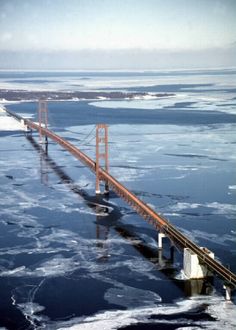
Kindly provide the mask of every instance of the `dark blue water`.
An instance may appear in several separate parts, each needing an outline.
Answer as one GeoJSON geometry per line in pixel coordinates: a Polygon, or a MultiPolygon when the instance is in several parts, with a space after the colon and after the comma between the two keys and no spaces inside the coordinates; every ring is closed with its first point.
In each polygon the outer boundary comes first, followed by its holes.
{"type": "MultiPolygon", "coordinates": [[[[49,105],[50,111],[49,115],[50,123],[55,127],[62,129],[66,126],[81,125],[91,125],[101,123],[105,123],[109,125],[124,124],[138,125],[143,124],[154,124],[158,125],[162,124],[177,125],[205,125],[231,123],[236,123],[236,116],[231,114],[210,110],[201,111],[193,109],[188,109],[188,104],[183,104],[179,107],[178,103],[173,106],[169,106],[168,110],[160,108],[155,111],[146,109],[144,112],[142,109],[118,108],[112,110],[105,107],[100,108],[90,104],[86,101],[82,101],[78,102],[50,102],[49,105]]],[[[8,108],[19,113],[23,112],[26,114],[33,114],[33,118],[37,120],[37,111],[38,103],[28,103],[8,105],[8,108]]]]}
{"type": "MultiPolygon", "coordinates": [[[[21,132],[0,132],[1,159],[0,217],[0,326],[9,329],[59,329],[78,325],[78,329],[178,329],[188,327],[214,329],[224,326],[230,329],[234,328],[235,305],[225,305],[221,279],[188,280],[182,276],[182,252],[175,247],[174,260],[170,250],[171,242],[165,238],[163,252],[157,249],[157,232],[111,191],[109,197],[95,196],[95,179],[92,173],[63,149],[52,142],[48,145],[48,154],[38,142],[38,134],[28,138],[21,132]]],[[[93,158],[95,154],[95,124],[101,122],[109,124],[110,172],[141,198],[166,217],[185,234],[199,244],[213,250],[218,258],[235,272],[235,159],[234,154],[236,141],[234,131],[236,117],[233,113],[234,105],[229,105],[228,99],[211,100],[210,109],[202,104],[197,97],[190,103],[175,99],[153,109],[141,109],[139,100],[132,109],[117,100],[117,108],[111,108],[108,101],[99,107],[89,101],[71,102],[48,102],[50,128],[76,145],[93,158]],[[223,113],[216,107],[219,103],[227,108],[223,113]]],[[[7,105],[9,109],[37,120],[37,103],[32,102],[7,105]]],[[[22,78],[53,77],[61,77],[61,73],[22,73],[22,78]]],[[[143,73],[105,73],[105,77],[143,77],[143,73]]],[[[5,78],[18,79],[19,74],[9,74],[5,78]]],[[[92,72],[83,76],[96,77],[92,72]]],[[[97,73],[96,78],[104,74],[97,73]]]]}

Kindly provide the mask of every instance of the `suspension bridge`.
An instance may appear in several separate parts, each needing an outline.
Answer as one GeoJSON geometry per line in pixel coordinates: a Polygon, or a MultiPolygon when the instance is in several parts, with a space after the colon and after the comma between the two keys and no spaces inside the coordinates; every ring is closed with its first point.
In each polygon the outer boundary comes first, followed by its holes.
{"type": "MultiPolygon", "coordinates": [[[[184,249],[184,262],[188,271],[191,266],[192,260],[197,260],[197,266],[200,270],[200,276],[203,277],[209,275],[209,271],[219,276],[225,282],[226,298],[230,299],[231,290],[236,287],[236,275],[214,258],[213,253],[206,248],[202,248],[193,242],[178,230],[164,217],[156,212],[148,205],[128,189],[109,173],[108,150],[108,127],[104,124],[100,124],[96,126],[96,161],[93,160],[76,146],[47,128],[48,127],[47,110],[47,102],[41,100],[39,103],[39,123],[26,119],[11,111],[6,109],[7,113],[22,123],[28,133],[30,133],[34,130],[39,132],[40,143],[47,145],[48,139],[50,139],[57,143],[72,154],[76,158],[92,171],[96,176],[96,193],[99,194],[101,193],[100,185],[102,181],[105,185],[104,193],[107,194],[112,190],[134,209],[141,217],[155,228],[158,232],[158,246],[162,249],[162,237],[168,237],[172,243],[179,246],[184,249]],[[103,159],[104,166],[101,165],[103,159]]],[[[189,278],[197,278],[195,273],[190,268],[190,273],[189,278]]]]}

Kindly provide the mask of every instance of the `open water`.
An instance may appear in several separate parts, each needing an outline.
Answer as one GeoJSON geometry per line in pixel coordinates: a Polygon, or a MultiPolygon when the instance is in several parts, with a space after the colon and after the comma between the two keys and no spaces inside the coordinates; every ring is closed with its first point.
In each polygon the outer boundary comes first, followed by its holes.
{"type": "MultiPolygon", "coordinates": [[[[236,329],[235,292],[232,296],[232,302],[226,302],[224,298],[223,282],[216,277],[212,280],[189,280],[184,277],[182,251],[176,248],[173,260],[170,254],[170,241],[165,239],[163,252],[157,250],[157,232],[112,192],[108,198],[95,196],[95,177],[90,171],[59,146],[50,141],[47,155],[38,143],[38,136],[35,132],[32,138],[27,138],[22,131],[14,131],[1,127],[0,138],[0,329],[169,329],[236,329]]],[[[179,230],[198,244],[209,248],[221,262],[236,271],[235,259],[236,177],[235,173],[236,153],[236,97],[235,82],[236,72],[232,70],[144,72],[0,72],[0,86],[7,89],[108,91],[115,90],[149,92],[149,98],[129,100],[86,100],[48,102],[50,128],[80,148],[94,159],[95,155],[95,123],[107,123],[109,127],[109,148],[110,172],[138,196],[171,221],[179,230]],[[172,92],[174,96],[155,98],[151,93],[172,92]]],[[[23,101],[19,103],[3,102],[5,106],[25,117],[37,121],[37,103],[23,101]]]]}

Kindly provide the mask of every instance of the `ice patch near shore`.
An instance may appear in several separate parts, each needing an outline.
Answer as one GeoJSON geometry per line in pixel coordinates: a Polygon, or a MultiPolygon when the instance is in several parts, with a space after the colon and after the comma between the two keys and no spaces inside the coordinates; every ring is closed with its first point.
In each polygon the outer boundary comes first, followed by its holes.
{"type": "Polygon", "coordinates": [[[22,125],[17,121],[13,118],[10,117],[0,116],[0,131],[12,131],[23,130],[22,125]]]}
{"type": "Polygon", "coordinates": [[[19,122],[15,119],[14,118],[7,115],[3,107],[2,108],[0,104],[0,131],[10,131],[23,130],[23,128],[20,122],[19,122]]]}
{"type": "Polygon", "coordinates": [[[97,101],[89,103],[91,105],[96,107],[115,108],[113,109],[119,108],[140,109],[144,109],[144,110],[148,109],[150,110],[161,109],[167,106],[173,105],[176,101],[172,96],[168,96],[156,98],[158,97],[151,95],[146,95],[142,96],[137,96],[131,99],[122,100],[116,101],[111,100],[95,102],[97,101]]]}
{"type": "Polygon", "coordinates": [[[154,94],[149,92],[148,94],[144,95],[138,95],[131,98],[127,98],[123,100],[114,100],[99,102],[91,102],[90,105],[98,107],[112,108],[113,109],[119,108],[142,109],[146,110],[165,109],[165,110],[172,109],[182,109],[202,111],[215,111],[230,114],[236,114],[236,103],[232,99],[232,95],[229,94],[227,97],[221,94],[212,96],[212,97],[205,96],[205,93],[200,91],[198,94],[189,92],[187,90],[176,93],[173,95],[164,95],[161,97],[159,97],[154,94]]]}

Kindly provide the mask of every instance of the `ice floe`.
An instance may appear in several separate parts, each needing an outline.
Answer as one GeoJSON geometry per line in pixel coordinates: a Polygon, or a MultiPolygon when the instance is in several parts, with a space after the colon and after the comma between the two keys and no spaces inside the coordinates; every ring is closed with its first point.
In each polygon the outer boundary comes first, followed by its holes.
{"type": "Polygon", "coordinates": [[[209,209],[207,211],[213,213],[211,214],[225,215],[229,217],[234,216],[235,216],[236,212],[236,205],[216,202],[205,203],[199,204],[201,203],[193,203],[179,202],[175,205],[168,207],[175,212],[179,212],[190,209],[199,209],[200,214],[201,212],[201,208],[209,209]]]}
{"type": "Polygon", "coordinates": [[[210,330],[225,328],[228,330],[233,330],[236,325],[236,314],[235,305],[225,302],[223,298],[219,296],[197,296],[189,299],[177,301],[175,304],[157,304],[156,306],[148,307],[143,306],[125,310],[115,310],[100,312],[92,316],[76,318],[66,321],[58,323],[54,326],[58,328],[58,330],[66,330],[95,329],[112,330],[120,329],[126,326],[141,324],[174,324],[177,329],[190,329],[197,329],[202,328],[210,330]],[[205,310],[207,316],[206,320],[202,320],[200,316],[200,310],[205,310]],[[191,314],[199,314],[199,319],[191,318],[191,314]],[[175,317],[170,319],[169,316],[173,316],[175,317]]]}
{"type": "Polygon", "coordinates": [[[197,243],[199,243],[200,240],[205,240],[213,243],[218,244],[222,246],[228,246],[228,243],[231,242],[231,243],[235,242],[235,235],[232,234],[234,233],[228,234],[218,235],[218,234],[206,232],[199,230],[194,230],[190,231],[185,229],[186,228],[179,227],[180,231],[190,239],[197,243]]]}
{"type": "Polygon", "coordinates": [[[124,286],[120,288],[109,288],[105,294],[104,299],[108,301],[109,303],[128,308],[133,308],[145,306],[155,305],[156,303],[161,301],[161,297],[155,293],[151,291],[147,290],[144,290],[128,286],[124,286]]]}
{"type": "Polygon", "coordinates": [[[144,110],[146,109],[153,110],[157,109],[161,109],[171,104],[174,105],[174,101],[172,97],[173,96],[167,97],[162,97],[158,98],[154,96],[148,95],[144,96],[139,96],[135,97],[132,99],[117,101],[110,100],[106,101],[95,102],[91,102],[90,105],[97,107],[108,108],[114,109],[119,108],[142,109],[144,110]]]}

